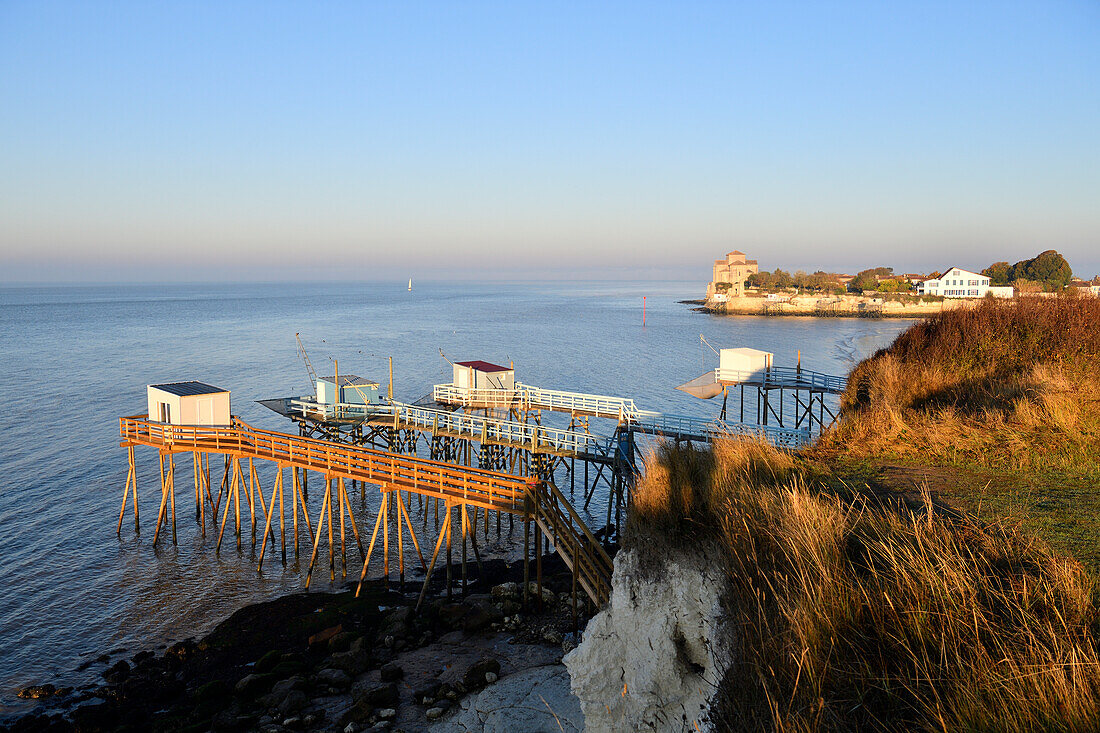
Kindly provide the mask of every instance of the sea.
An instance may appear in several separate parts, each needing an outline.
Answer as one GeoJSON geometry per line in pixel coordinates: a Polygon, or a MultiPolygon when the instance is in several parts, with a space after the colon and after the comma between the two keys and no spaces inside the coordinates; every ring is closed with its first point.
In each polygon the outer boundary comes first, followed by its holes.
{"type": "MultiPolygon", "coordinates": [[[[303,590],[308,553],[285,564],[272,552],[260,574],[250,541],[239,552],[231,541],[215,556],[213,531],[202,537],[188,502],[190,460],[177,465],[182,506],[176,545],[169,536],[151,544],[160,497],[155,450],[137,448],[141,533],[135,533],[129,507],[119,536],[116,528],[127,471],[126,450],[119,447],[118,418],[146,412],[146,385],[195,379],[231,390],[233,413],[256,427],[294,433],[295,425],[256,401],[310,393],[310,381],[294,336],[299,333],[318,375],[354,374],[386,384],[392,356],[395,398],[413,402],[451,379],[453,361],[477,359],[515,366],[517,380],[542,387],[633,398],[640,408],[710,418],[717,416],[721,400],[702,401],[673,388],[717,366],[716,348],[745,346],[774,352],[774,362],[842,375],[911,324],[905,320],[724,317],[701,313],[682,301],[701,296],[699,282],[416,282],[411,292],[404,279],[395,282],[0,286],[0,688],[0,715],[18,714],[31,705],[14,694],[27,684],[85,685],[96,681],[108,661],[205,633],[242,606],[303,590]]],[[[361,531],[369,530],[378,496],[370,493],[358,515],[361,531]]],[[[311,590],[328,592],[344,584],[316,572],[311,590]]],[[[596,496],[589,511],[594,520],[602,516],[606,499],[596,496]]],[[[517,546],[500,539],[490,550],[505,555],[517,546]]],[[[312,491],[309,500],[319,508],[322,492],[312,491]]],[[[594,420],[592,431],[613,429],[594,420]]],[[[261,476],[261,486],[271,487],[270,474],[261,476]]]]}

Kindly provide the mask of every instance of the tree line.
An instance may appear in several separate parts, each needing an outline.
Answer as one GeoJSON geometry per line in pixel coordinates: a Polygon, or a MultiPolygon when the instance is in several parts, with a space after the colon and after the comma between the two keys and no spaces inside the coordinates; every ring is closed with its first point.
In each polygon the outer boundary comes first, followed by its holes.
{"type": "MultiPolygon", "coordinates": [[[[911,284],[907,278],[895,274],[892,267],[879,266],[860,271],[845,285],[841,283],[842,274],[822,271],[807,273],[801,270],[790,273],[778,268],[771,272],[763,271],[750,275],[745,282],[748,286],[772,291],[790,289],[827,293],[860,292],[866,290],[881,292],[904,292],[910,290],[911,284]]],[[[1073,277],[1072,268],[1062,255],[1054,250],[1047,250],[1030,259],[1020,261],[1012,265],[1006,262],[995,262],[980,273],[989,277],[991,285],[1012,285],[1023,291],[1043,290],[1053,292],[1064,289],[1073,277]]],[[[935,272],[929,274],[929,279],[939,278],[943,273],[935,272]]]]}

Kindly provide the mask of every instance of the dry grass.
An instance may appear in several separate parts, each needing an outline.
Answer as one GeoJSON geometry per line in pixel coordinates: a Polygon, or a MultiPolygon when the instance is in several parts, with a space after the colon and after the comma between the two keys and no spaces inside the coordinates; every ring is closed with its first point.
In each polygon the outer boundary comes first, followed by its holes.
{"type": "Polygon", "coordinates": [[[1100,299],[1065,297],[1056,299],[1026,298],[1013,301],[988,301],[975,308],[950,310],[911,327],[890,346],[859,365],[853,372],[842,400],[842,422],[820,442],[820,453],[841,452],[850,456],[890,455],[1009,468],[1072,468],[1100,457],[1100,299]]]}
{"type": "Polygon", "coordinates": [[[742,655],[721,684],[716,713],[729,729],[802,731],[847,730],[1095,730],[1100,728],[1100,662],[1091,630],[1097,619],[1088,578],[1078,563],[1052,554],[1044,545],[1003,525],[986,526],[936,515],[929,502],[921,512],[907,512],[874,505],[863,499],[843,500],[812,489],[793,458],[762,443],[729,440],[712,451],[667,448],[652,458],[634,496],[630,535],[666,536],[672,541],[697,543],[701,533],[721,544],[730,579],[728,607],[742,655]]]}

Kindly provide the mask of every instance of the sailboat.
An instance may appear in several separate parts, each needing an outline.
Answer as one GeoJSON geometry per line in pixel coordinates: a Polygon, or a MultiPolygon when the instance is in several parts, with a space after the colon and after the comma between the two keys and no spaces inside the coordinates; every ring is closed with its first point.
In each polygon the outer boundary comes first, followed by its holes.
{"type": "Polygon", "coordinates": [[[408,284],[408,291],[411,292],[412,290],[412,280],[410,277],[408,284]]]}

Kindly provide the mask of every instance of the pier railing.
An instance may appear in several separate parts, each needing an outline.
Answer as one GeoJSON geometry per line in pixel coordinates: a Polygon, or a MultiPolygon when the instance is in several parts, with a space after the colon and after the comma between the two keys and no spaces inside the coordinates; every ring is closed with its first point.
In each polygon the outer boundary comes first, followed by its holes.
{"type": "Polygon", "coordinates": [[[761,437],[781,448],[799,448],[808,444],[811,436],[809,429],[795,429],[707,419],[645,411],[641,411],[636,422],[632,423],[632,427],[640,432],[677,438],[702,438],[710,440],[728,436],[744,436],[761,437]]]}
{"type": "Polygon", "coordinates": [[[609,418],[624,421],[632,418],[637,409],[633,400],[617,397],[546,389],[518,383],[514,390],[461,388],[451,384],[435,385],[432,395],[437,402],[472,407],[490,407],[524,409],[539,409],[609,418]]]}
{"type": "Polygon", "coordinates": [[[397,404],[397,419],[403,423],[421,428],[452,433],[486,442],[510,443],[534,450],[552,450],[571,453],[583,453],[592,450],[607,452],[609,439],[602,439],[589,433],[549,427],[536,424],[488,418],[484,416],[397,404]]]}
{"type": "Polygon", "coordinates": [[[232,426],[222,427],[177,426],[150,421],[146,416],[120,417],[120,434],[123,446],[142,445],[157,447],[167,452],[200,451],[229,454],[272,460],[284,464],[374,484],[391,484],[414,493],[456,500],[474,506],[516,514],[523,513],[523,497],[526,485],[523,478],[484,469],[462,466],[326,441],[257,429],[235,418],[232,426]]]}
{"type": "Polygon", "coordinates": [[[847,378],[794,367],[773,367],[768,369],[751,371],[719,368],[715,370],[716,381],[724,383],[767,387],[803,389],[839,394],[846,390],[847,378]]]}

